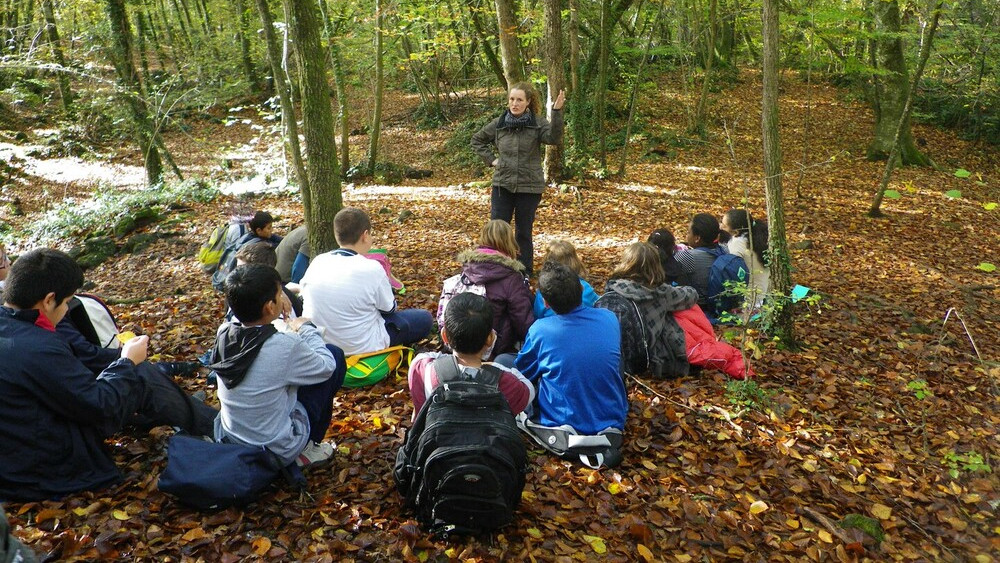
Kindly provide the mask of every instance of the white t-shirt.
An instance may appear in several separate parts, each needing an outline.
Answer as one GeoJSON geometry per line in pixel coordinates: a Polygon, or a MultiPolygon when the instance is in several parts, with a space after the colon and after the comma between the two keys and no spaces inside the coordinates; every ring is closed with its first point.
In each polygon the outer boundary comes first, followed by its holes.
{"type": "Polygon", "coordinates": [[[325,329],[324,340],[341,348],[346,355],[374,352],[389,347],[389,336],[385,328],[381,312],[391,312],[396,308],[392,289],[380,263],[360,255],[344,255],[342,250],[322,254],[313,258],[300,284],[303,301],[303,316],[311,319],[314,324],[325,329]]]}

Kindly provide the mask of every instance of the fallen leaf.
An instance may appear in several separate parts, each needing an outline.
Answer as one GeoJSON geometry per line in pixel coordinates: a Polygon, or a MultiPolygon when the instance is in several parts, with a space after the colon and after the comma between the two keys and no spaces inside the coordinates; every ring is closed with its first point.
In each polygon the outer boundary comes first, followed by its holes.
{"type": "Polygon", "coordinates": [[[871,508],[872,515],[881,520],[888,520],[892,514],[892,510],[890,507],[883,505],[879,503],[875,503],[871,508]]]}
{"type": "Polygon", "coordinates": [[[750,514],[758,514],[763,512],[769,509],[768,505],[765,501],[760,500],[753,502],[750,506],[750,514]]]}
{"type": "Polygon", "coordinates": [[[595,553],[600,554],[606,553],[607,549],[606,545],[603,539],[597,536],[583,535],[583,539],[591,546],[595,553]]]}
{"type": "Polygon", "coordinates": [[[259,556],[263,557],[270,551],[272,543],[270,539],[266,537],[259,537],[252,542],[253,553],[259,556]]]}
{"type": "Polygon", "coordinates": [[[643,544],[637,544],[637,550],[640,556],[648,563],[653,563],[654,559],[653,553],[643,544]]]}

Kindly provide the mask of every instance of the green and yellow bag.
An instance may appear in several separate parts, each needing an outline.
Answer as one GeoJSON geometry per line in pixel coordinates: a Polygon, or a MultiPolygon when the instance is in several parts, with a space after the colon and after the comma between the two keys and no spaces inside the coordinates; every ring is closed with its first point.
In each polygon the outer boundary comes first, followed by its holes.
{"type": "Polygon", "coordinates": [[[355,388],[374,384],[382,380],[391,374],[401,377],[407,376],[407,370],[413,356],[413,349],[400,345],[370,353],[353,355],[346,358],[347,369],[343,386],[347,388],[355,388]]]}

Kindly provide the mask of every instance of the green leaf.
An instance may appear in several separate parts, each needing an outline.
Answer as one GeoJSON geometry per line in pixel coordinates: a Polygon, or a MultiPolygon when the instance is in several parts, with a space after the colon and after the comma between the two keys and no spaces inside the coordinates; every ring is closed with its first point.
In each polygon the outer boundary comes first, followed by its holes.
{"type": "Polygon", "coordinates": [[[946,192],[945,191],[945,196],[951,198],[961,198],[963,193],[959,190],[950,190],[946,192]]]}
{"type": "Polygon", "coordinates": [[[969,171],[960,168],[955,171],[954,175],[959,178],[967,178],[971,176],[971,174],[969,171]]]}
{"type": "Polygon", "coordinates": [[[898,191],[894,190],[886,190],[884,193],[884,197],[891,199],[900,199],[901,195],[898,191]]]}
{"type": "Polygon", "coordinates": [[[995,202],[989,202],[983,204],[984,209],[988,211],[991,211],[997,208],[998,204],[995,202]]]}
{"type": "Polygon", "coordinates": [[[994,264],[986,262],[982,262],[976,266],[976,269],[989,273],[995,272],[997,268],[994,264]]]}

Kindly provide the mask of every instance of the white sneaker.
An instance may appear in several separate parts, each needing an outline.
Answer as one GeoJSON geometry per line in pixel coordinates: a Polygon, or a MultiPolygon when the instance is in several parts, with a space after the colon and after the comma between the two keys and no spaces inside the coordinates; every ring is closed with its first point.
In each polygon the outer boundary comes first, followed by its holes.
{"type": "Polygon", "coordinates": [[[331,460],[335,450],[334,445],[327,442],[321,442],[319,443],[310,441],[304,449],[298,456],[295,463],[301,468],[306,468],[312,466],[321,465],[331,460]]]}

